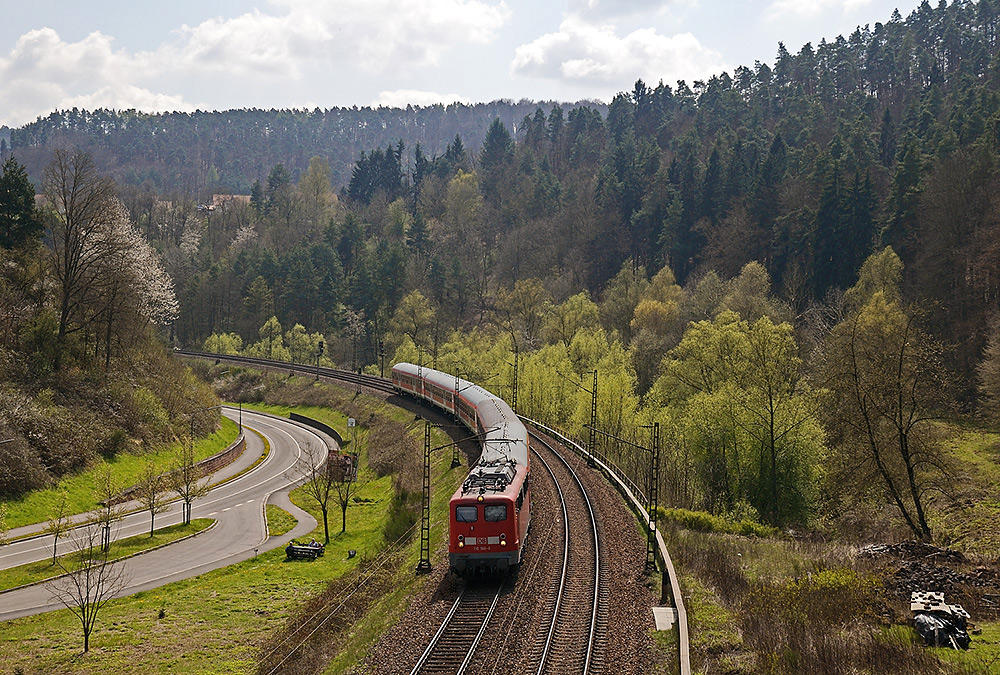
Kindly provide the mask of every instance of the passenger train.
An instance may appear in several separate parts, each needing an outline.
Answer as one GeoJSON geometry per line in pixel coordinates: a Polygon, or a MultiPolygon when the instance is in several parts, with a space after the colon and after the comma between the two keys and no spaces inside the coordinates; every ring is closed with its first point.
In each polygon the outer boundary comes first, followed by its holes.
{"type": "Polygon", "coordinates": [[[504,573],[520,564],[529,527],[531,509],[528,431],[504,400],[473,383],[439,371],[407,363],[397,363],[392,370],[392,379],[397,392],[429,402],[457,418],[478,436],[482,449],[481,454],[468,476],[449,501],[449,561],[451,570],[462,576],[504,573]]]}

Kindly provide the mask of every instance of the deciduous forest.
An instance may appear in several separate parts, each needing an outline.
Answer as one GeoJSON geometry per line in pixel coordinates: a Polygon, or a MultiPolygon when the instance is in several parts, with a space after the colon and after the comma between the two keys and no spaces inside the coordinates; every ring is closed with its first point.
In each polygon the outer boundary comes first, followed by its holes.
{"type": "MultiPolygon", "coordinates": [[[[509,397],[518,368],[517,410],[579,432],[589,420],[590,375],[597,370],[600,428],[634,439],[654,420],[668,433],[670,504],[744,516],[779,526],[806,523],[873,497],[892,506],[895,521],[916,538],[933,538],[925,497],[948,473],[937,420],[977,416],[993,421],[1000,410],[1000,188],[1000,1],[925,2],[911,14],[805,45],[794,55],[779,43],[776,58],[693,82],[637,82],[606,105],[511,102],[419,108],[145,114],[134,111],[63,111],[11,132],[8,170],[48,183],[65,147],[77,148],[114,187],[122,212],[151,245],[176,288],[177,317],[162,330],[169,345],[312,362],[325,339],[324,361],[377,373],[396,360],[419,362],[475,379],[509,397]]],[[[59,274],[65,299],[46,288],[12,298],[13,279],[4,282],[5,349],[36,359],[53,349],[50,368],[61,369],[58,347],[72,328],[95,325],[88,347],[112,363],[114,342],[95,328],[116,321],[110,309],[75,315],[65,307],[76,300],[59,274]]],[[[43,244],[59,251],[57,227],[43,244]]]]}

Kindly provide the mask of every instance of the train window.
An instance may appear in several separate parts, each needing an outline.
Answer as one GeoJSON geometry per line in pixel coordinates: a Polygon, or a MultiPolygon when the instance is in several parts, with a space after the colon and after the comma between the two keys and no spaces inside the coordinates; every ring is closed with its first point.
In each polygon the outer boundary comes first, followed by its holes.
{"type": "Polygon", "coordinates": [[[516,508],[519,509],[522,507],[524,499],[524,488],[523,485],[519,493],[516,502],[516,508]]]}
{"type": "Polygon", "coordinates": [[[477,522],[478,518],[478,510],[476,506],[457,506],[455,515],[456,519],[456,522],[477,522]]]}
{"type": "Polygon", "coordinates": [[[496,522],[505,521],[507,518],[507,508],[505,504],[492,504],[484,506],[484,512],[485,520],[489,522],[496,522]]]}

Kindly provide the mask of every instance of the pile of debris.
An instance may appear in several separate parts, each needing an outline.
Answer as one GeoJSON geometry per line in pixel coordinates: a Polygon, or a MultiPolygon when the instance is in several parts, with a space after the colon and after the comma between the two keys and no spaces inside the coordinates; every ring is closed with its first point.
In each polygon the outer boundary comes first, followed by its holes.
{"type": "Polygon", "coordinates": [[[891,544],[882,543],[864,546],[859,549],[858,556],[862,558],[875,558],[881,556],[892,556],[902,559],[916,559],[931,560],[935,562],[960,563],[966,562],[966,556],[959,551],[942,548],[920,541],[912,540],[891,544]]]}
{"type": "Polygon", "coordinates": [[[940,647],[967,650],[970,644],[967,622],[970,616],[962,606],[946,604],[944,593],[924,591],[916,591],[911,594],[910,609],[913,613],[914,627],[927,646],[940,647]]]}
{"type": "Polygon", "coordinates": [[[960,596],[962,602],[977,612],[1000,613],[1000,570],[994,567],[973,566],[963,553],[917,541],[908,541],[892,544],[874,544],[863,547],[858,551],[858,558],[880,562],[883,569],[886,589],[894,597],[903,600],[915,591],[930,590],[954,596],[960,596]],[[885,559],[893,561],[886,566],[885,559]]]}

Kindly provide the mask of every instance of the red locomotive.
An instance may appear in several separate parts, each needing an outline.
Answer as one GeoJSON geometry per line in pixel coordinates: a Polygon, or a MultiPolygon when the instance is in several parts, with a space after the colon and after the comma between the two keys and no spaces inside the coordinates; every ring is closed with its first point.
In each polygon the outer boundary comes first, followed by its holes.
{"type": "Polygon", "coordinates": [[[399,363],[393,367],[392,378],[397,391],[429,402],[453,415],[477,434],[483,451],[466,479],[450,500],[449,559],[451,570],[462,576],[504,573],[521,562],[530,519],[529,447],[527,430],[505,402],[477,385],[439,371],[407,363],[399,363]]]}

